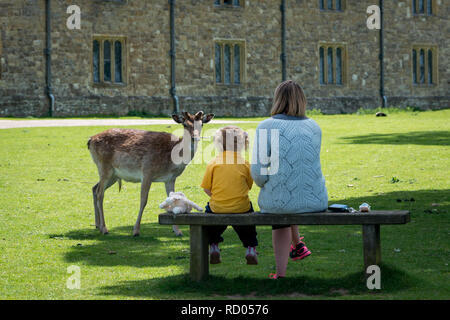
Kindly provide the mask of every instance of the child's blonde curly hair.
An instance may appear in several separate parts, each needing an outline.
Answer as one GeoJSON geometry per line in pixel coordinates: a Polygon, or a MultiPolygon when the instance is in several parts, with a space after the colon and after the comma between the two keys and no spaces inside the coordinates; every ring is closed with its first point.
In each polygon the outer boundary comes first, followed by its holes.
{"type": "Polygon", "coordinates": [[[249,146],[249,142],[248,133],[242,129],[236,126],[226,126],[216,131],[213,141],[216,148],[220,151],[232,151],[239,152],[243,150],[247,151],[249,146]]]}

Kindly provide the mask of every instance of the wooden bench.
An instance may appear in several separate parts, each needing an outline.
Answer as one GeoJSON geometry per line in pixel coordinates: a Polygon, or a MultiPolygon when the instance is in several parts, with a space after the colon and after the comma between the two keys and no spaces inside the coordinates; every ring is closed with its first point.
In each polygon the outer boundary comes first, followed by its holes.
{"type": "Polygon", "coordinates": [[[380,225],[385,224],[407,224],[410,220],[410,213],[407,211],[373,211],[366,213],[357,212],[353,213],[320,212],[316,213],[290,214],[262,214],[258,212],[247,214],[208,214],[202,213],[180,214],[176,215],[168,213],[159,214],[159,223],[163,225],[190,225],[190,275],[193,280],[198,281],[205,279],[208,275],[209,271],[209,250],[206,236],[204,230],[204,226],[213,225],[310,225],[362,225],[363,249],[365,271],[369,265],[378,265],[381,261],[380,230],[380,225]]]}

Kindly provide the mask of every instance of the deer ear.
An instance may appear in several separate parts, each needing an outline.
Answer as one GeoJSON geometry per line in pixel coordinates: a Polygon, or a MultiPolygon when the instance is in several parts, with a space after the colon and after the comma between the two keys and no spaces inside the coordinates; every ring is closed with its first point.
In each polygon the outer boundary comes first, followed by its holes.
{"type": "Polygon", "coordinates": [[[189,112],[182,112],[183,115],[185,119],[189,119],[191,116],[189,112]]]}
{"type": "Polygon", "coordinates": [[[172,118],[176,123],[183,123],[183,119],[182,118],[181,119],[179,115],[175,114],[174,115],[173,113],[172,118]]]}
{"type": "Polygon", "coordinates": [[[204,114],[204,112],[202,111],[200,111],[196,113],[194,117],[196,121],[201,120],[204,114]]]}
{"type": "Polygon", "coordinates": [[[202,120],[203,123],[207,123],[211,121],[214,117],[214,114],[208,114],[204,116],[202,120]]]}

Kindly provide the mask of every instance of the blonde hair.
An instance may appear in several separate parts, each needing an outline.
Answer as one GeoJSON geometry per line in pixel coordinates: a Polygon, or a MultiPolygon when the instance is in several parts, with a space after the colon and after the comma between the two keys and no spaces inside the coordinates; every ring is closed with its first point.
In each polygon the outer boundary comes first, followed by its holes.
{"type": "Polygon", "coordinates": [[[236,126],[226,126],[216,131],[214,138],[214,144],[219,151],[235,151],[239,152],[243,150],[243,149],[248,150],[249,142],[248,133],[236,126]]]}
{"type": "Polygon", "coordinates": [[[306,107],[307,101],[303,90],[300,85],[295,82],[291,80],[287,80],[279,85],[275,90],[274,99],[274,103],[271,109],[271,116],[278,114],[283,114],[300,117],[306,117],[306,107]]]}

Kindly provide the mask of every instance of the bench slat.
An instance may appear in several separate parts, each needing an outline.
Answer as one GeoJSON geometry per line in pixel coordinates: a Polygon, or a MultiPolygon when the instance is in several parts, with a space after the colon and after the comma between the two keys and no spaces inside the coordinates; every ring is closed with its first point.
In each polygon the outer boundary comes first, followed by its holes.
{"type": "Polygon", "coordinates": [[[202,213],[180,214],[176,215],[169,213],[163,213],[159,215],[159,223],[163,225],[264,225],[275,225],[279,224],[294,225],[350,225],[373,224],[404,224],[410,222],[410,215],[409,211],[372,211],[368,213],[363,213],[359,212],[353,213],[327,212],[292,214],[262,214],[258,212],[247,214],[208,214],[202,213]]]}

